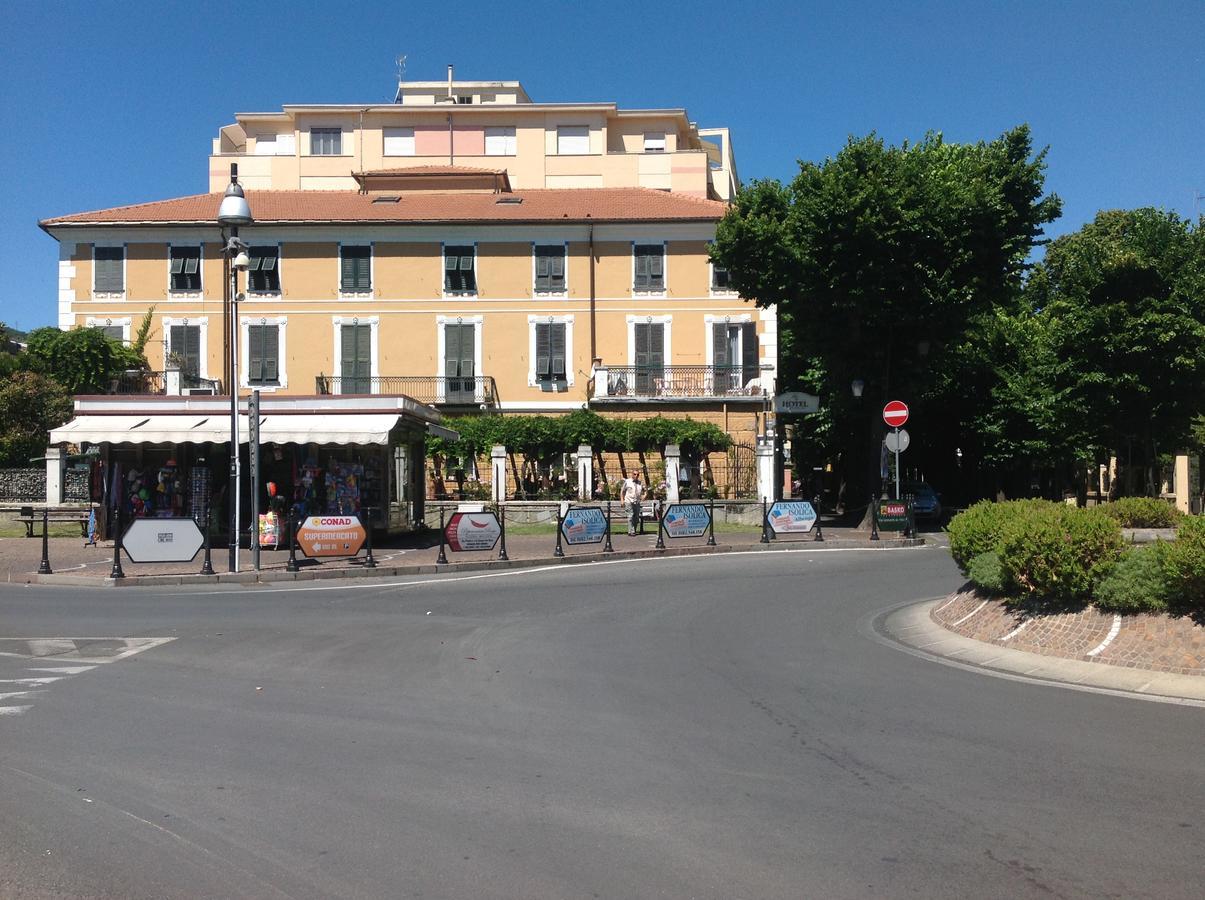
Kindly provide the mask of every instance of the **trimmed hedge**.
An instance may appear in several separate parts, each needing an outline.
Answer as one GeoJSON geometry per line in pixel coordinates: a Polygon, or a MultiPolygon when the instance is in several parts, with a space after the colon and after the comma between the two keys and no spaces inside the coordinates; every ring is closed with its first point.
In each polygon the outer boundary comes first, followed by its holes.
{"type": "Polygon", "coordinates": [[[1004,577],[1022,593],[1041,601],[1052,601],[1058,604],[1076,604],[1089,602],[1100,580],[1114,567],[1122,552],[1123,543],[1118,522],[1099,510],[1050,503],[1032,509],[1020,520],[1005,529],[999,551],[1004,577]]]}
{"type": "Polygon", "coordinates": [[[947,527],[952,555],[964,575],[969,573],[969,565],[972,559],[980,554],[999,551],[1002,539],[1007,528],[1029,514],[1031,510],[1050,505],[1048,500],[1023,500],[999,502],[984,500],[973,505],[952,519],[947,527]]]}
{"type": "Polygon", "coordinates": [[[979,554],[972,558],[968,566],[967,577],[977,587],[994,594],[1001,595],[1009,593],[1011,589],[1011,585],[1006,578],[1002,569],[999,554],[993,551],[979,554]]]}
{"type": "Polygon", "coordinates": [[[1205,613],[1205,517],[1199,516],[1185,517],[1178,531],[1176,540],[1168,545],[1164,559],[1164,568],[1172,601],[1198,613],[1205,613]]]}
{"type": "Polygon", "coordinates": [[[1106,513],[1117,520],[1123,528],[1167,528],[1176,527],[1185,517],[1183,513],[1171,504],[1159,498],[1143,497],[1127,497],[1105,504],[1102,508],[1106,513]]]}
{"type": "Polygon", "coordinates": [[[1159,613],[1167,610],[1171,596],[1171,589],[1166,570],[1167,549],[1172,545],[1161,541],[1126,551],[1114,569],[1102,579],[1095,592],[1095,603],[1101,610],[1125,614],[1148,612],[1159,613]]]}

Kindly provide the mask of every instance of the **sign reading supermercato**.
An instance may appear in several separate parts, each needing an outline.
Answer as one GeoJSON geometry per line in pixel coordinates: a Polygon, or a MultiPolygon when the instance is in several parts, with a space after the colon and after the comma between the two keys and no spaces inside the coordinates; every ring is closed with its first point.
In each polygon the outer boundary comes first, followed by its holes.
{"type": "Polygon", "coordinates": [[[663,517],[663,527],[666,535],[675,538],[700,536],[706,533],[711,520],[707,506],[700,503],[676,503],[668,506],[663,517]]]}
{"type": "Polygon", "coordinates": [[[809,533],[817,520],[817,515],[811,503],[804,501],[778,501],[771,506],[768,513],[769,525],[775,534],[809,533]]]}
{"type": "Polygon", "coordinates": [[[205,541],[195,521],[190,518],[140,518],[131,523],[122,538],[122,544],[131,561],[138,563],[173,562],[187,562],[193,560],[205,541]]]}
{"type": "Polygon", "coordinates": [[[331,515],[327,516],[310,516],[303,521],[297,532],[297,544],[307,558],[352,556],[356,555],[364,544],[366,537],[365,530],[358,517],[351,515],[331,515]]]}
{"type": "Polygon", "coordinates": [[[600,507],[590,506],[570,507],[562,523],[562,534],[566,543],[571,545],[586,544],[594,544],[602,542],[607,532],[608,524],[606,515],[600,507]]]}
{"type": "Polygon", "coordinates": [[[878,505],[877,514],[877,526],[880,531],[903,531],[908,528],[908,500],[881,500],[878,505]]]}
{"type": "Polygon", "coordinates": [[[491,510],[481,512],[455,512],[445,526],[445,537],[451,550],[459,551],[491,550],[496,544],[501,534],[501,527],[496,514],[491,510]]]}

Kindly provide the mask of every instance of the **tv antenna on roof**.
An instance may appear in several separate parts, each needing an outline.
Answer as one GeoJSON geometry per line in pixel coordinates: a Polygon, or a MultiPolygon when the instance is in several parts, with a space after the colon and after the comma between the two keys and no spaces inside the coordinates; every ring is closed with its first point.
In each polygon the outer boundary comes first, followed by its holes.
{"type": "Polygon", "coordinates": [[[395,61],[397,69],[398,82],[404,81],[405,71],[407,59],[407,56],[403,54],[397,57],[395,61]]]}

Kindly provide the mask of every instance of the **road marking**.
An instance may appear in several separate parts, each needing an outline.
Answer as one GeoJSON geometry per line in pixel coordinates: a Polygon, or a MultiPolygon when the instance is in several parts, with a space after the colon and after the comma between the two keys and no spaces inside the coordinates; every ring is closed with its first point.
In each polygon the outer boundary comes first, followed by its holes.
{"type": "Polygon", "coordinates": [[[988,601],[984,600],[977,608],[970,613],[955,622],[952,623],[950,627],[954,627],[961,624],[974,616],[987,605],[988,601]]]}
{"type": "Polygon", "coordinates": [[[1087,652],[1086,656],[1095,657],[1106,649],[1118,635],[1122,624],[1122,620],[1120,615],[1114,614],[1112,626],[1106,638],[1095,648],[1087,652]]]}
{"type": "Polygon", "coordinates": [[[45,677],[29,678],[7,679],[0,679],[0,684],[10,684],[33,685],[47,684],[62,680],[62,676],[58,677],[45,677]]]}
{"type": "Polygon", "coordinates": [[[1014,629],[1004,636],[998,639],[1001,642],[1007,642],[1026,627],[1030,620],[1025,620],[1014,629]]]}
{"type": "Polygon", "coordinates": [[[25,714],[32,706],[27,705],[20,706],[0,707],[0,716],[12,716],[25,714]]]}
{"type": "Polygon", "coordinates": [[[30,690],[28,691],[21,691],[0,693],[0,701],[11,697],[22,697],[45,692],[41,690],[30,690]]]}
{"type": "Polygon", "coordinates": [[[956,594],[950,597],[943,603],[934,610],[934,614],[940,613],[942,610],[954,602],[958,599],[958,595],[956,594]]]}
{"type": "Polygon", "coordinates": [[[88,671],[96,667],[95,665],[88,665],[84,666],[65,666],[43,667],[28,667],[27,671],[35,672],[58,673],[65,675],[73,675],[88,671]]]}

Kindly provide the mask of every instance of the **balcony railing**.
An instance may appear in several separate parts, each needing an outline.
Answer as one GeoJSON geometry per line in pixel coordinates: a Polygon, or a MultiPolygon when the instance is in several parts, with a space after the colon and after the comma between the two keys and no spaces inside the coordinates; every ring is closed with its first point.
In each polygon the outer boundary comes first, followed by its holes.
{"type": "Polygon", "coordinates": [[[174,394],[178,383],[179,394],[222,394],[221,381],[216,379],[203,379],[198,376],[176,371],[126,370],[111,379],[106,394],[140,394],[165,395],[171,387],[174,394]]]}
{"type": "Polygon", "coordinates": [[[441,376],[379,376],[363,378],[317,375],[315,392],[322,395],[404,395],[424,404],[479,406],[496,407],[499,403],[496,385],[493,376],[477,376],[453,378],[441,376]]]}
{"type": "Polygon", "coordinates": [[[739,366],[674,365],[670,366],[602,366],[595,369],[594,400],[651,399],[695,399],[764,400],[769,394],[769,380],[762,374],[772,370],[772,366],[749,367],[739,366]]]}

